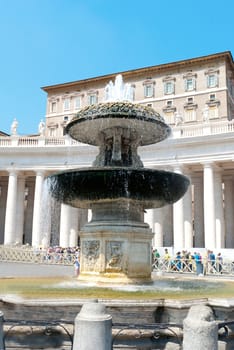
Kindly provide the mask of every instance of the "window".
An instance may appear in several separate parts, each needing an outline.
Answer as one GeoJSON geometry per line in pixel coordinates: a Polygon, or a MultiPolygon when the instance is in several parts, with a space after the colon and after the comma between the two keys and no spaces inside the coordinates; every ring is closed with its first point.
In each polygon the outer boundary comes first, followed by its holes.
{"type": "Polygon", "coordinates": [[[207,87],[210,88],[217,87],[218,85],[218,79],[217,74],[209,74],[207,77],[207,87]]]}
{"type": "Polygon", "coordinates": [[[167,108],[170,107],[168,108],[172,107],[173,101],[172,100],[168,100],[167,102],[166,100],[166,106],[167,108]]]}
{"type": "Polygon", "coordinates": [[[174,112],[172,111],[167,111],[169,112],[165,112],[164,115],[165,121],[169,124],[174,124],[174,112]]]}
{"type": "Polygon", "coordinates": [[[69,110],[70,108],[70,98],[65,98],[63,103],[64,109],[65,110],[69,110]]]}
{"type": "Polygon", "coordinates": [[[187,100],[188,105],[189,104],[193,104],[194,102],[194,101],[193,97],[188,97],[187,100]]]}
{"type": "Polygon", "coordinates": [[[146,98],[150,98],[154,97],[155,91],[154,87],[155,83],[155,82],[151,77],[147,77],[147,78],[144,82],[143,80],[144,93],[144,97],[146,98]]]}
{"type": "Polygon", "coordinates": [[[49,130],[49,136],[53,137],[56,136],[56,128],[52,127],[50,127],[49,130]]]}
{"type": "Polygon", "coordinates": [[[63,119],[66,123],[69,119],[69,117],[68,116],[64,116],[63,119]]]}
{"type": "Polygon", "coordinates": [[[218,118],[218,109],[216,105],[214,106],[209,106],[209,119],[213,119],[218,118]]]}
{"type": "Polygon", "coordinates": [[[55,113],[57,109],[57,103],[53,101],[52,103],[51,101],[51,108],[50,109],[51,113],[55,113]]]}
{"type": "Polygon", "coordinates": [[[164,94],[173,94],[174,92],[174,82],[170,81],[166,81],[168,82],[164,82],[164,94]]]}
{"type": "Polygon", "coordinates": [[[215,101],[216,99],[216,95],[214,94],[210,94],[210,101],[215,101]]]}
{"type": "Polygon", "coordinates": [[[81,107],[81,96],[79,96],[75,98],[74,103],[74,109],[80,109],[81,107]]]}
{"type": "Polygon", "coordinates": [[[185,109],[184,114],[184,121],[186,122],[195,121],[196,119],[196,110],[194,109],[185,109]]]}
{"type": "Polygon", "coordinates": [[[207,84],[207,88],[212,88],[217,87],[219,82],[218,81],[219,69],[218,69],[215,67],[211,67],[206,71],[205,72],[207,84]]]}
{"type": "Polygon", "coordinates": [[[90,94],[88,97],[88,103],[89,105],[93,105],[97,103],[97,95],[95,94],[90,94]]]}
{"type": "Polygon", "coordinates": [[[185,79],[185,91],[191,91],[195,90],[196,86],[195,82],[196,84],[196,82],[194,78],[189,78],[185,79]]]}
{"type": "Polygon", "coordinates": [[[148,97],[153,97],[154,93],[154,90],[152,82],[151,84],[145,84],[144,87],[144,96],[150,98],[148,97]]]}

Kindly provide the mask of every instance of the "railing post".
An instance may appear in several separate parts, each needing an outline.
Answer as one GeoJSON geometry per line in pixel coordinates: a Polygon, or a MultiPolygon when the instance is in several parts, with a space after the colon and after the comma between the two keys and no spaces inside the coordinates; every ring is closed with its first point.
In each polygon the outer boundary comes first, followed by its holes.
{"type": "Polygon", "coordinates": [[[112,317],[106,313],[106,309],[104,305],[99,303],[92,302],[88,302],[83,305],[80,312],[77,316],[75,320],[75,326],[74,337],[73,350],[91,350],[95,349],[102,350],[111,350],[112,345],[112,317]]]}
{"type": "Polygon", "coordinates": [[[3,327],[4,315],[2,311],[0,311],[0,350],[5,350],[4,341],[4,334],[3,327]]]}
{"type": "Polygon", "coordinates": [[[183,325],[184,336],[183,337],[183,350],[189,350],[193,349],[200,350],[218,350],[218,326],[214,319],[213,312],[211,308],[205,305],[195,305],[190,308],[187,316],[184,320],[183,325]]]}

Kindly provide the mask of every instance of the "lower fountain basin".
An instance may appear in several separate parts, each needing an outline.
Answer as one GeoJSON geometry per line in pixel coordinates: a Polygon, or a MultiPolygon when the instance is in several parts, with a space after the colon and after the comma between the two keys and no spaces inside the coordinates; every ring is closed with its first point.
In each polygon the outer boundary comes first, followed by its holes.
{"type": "Polygon", "coordinates": [[[181,198],[185,193],[190,183],[188,178],[180,174],[166,171],[143,168],[115,167],[108,167],[102,168],[90,168],[76,169],[69,171],[57,173],[48,177],[49,186],[49,190],[53,198],[63,203],[71,205],[78,208],[89,208],[94,203],[122,201],[137,202],[144,208],[158,208],[168,204],[172,204],[181,198]]]}

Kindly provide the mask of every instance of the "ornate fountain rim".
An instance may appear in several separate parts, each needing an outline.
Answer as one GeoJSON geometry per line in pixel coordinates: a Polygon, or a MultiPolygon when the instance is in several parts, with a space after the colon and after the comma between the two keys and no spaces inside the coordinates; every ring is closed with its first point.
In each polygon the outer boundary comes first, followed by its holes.
{"type": "Polygon", "coordinates": [[[153,108],[139,104],[135,104],[127,101],[117,101],[113,102],[108,102],[92,105],[81,109],[66,127],[64,131],[74,139],[84,143],[98,146],[100,137],[99,132],[102,130],[113,127],[120,126],[127,129],[130,128],[136,131],[140,136],[140,140],[139,144],[140,146],[152,144],[166,139],[171,133],[171,129],[165,122],[164,118],[157,112],[153,108]]]}
{"type": "Polygon", "coordinates": [[[81,118],[91,118],[89,117],[96,118],[110,116],[118,116],[122,117],[127,116],[130,118],[147,119],[147,120],[152,118],[154,121],[158,121],[164,123],[166,122],[163,117],[157,112],[149,106],[145,106],[140,104],[136,104],[126,101],[115,101],[113,102],[108,102],[96,104],[89,106],[85,107],[78,112],[76,117],[73,118],[71,122],[76,121],[81,118]]]}

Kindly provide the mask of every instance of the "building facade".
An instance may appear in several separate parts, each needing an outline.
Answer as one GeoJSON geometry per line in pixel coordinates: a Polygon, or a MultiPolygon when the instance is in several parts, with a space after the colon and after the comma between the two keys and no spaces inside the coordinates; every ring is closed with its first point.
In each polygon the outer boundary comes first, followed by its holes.
{"type": "MultiPolygon", "coordinates": [[[[173,205],[147,211],[145,218],[154,232],[153,246],[173,246],[177,249],[197,247],[205,247],[211,249],[234,248],[234,63],[230,51],[171,63],[121,72],[124,82],[130,84],[134,93],[133,100],[138,103],[151,106],[163,116],[172,129],[172,135],[166,140],[157,144],[142,147],[138,150],[145,167],[168,170],[182,173],[190,177],[191,185],[185,196],[173,205]]],[[[52,173],[69,169],[90,166],[96,157],[98,151],[95,147],[74,141],[64,133],[65,126],[82,107],[104,101],[106,92],[105,88],[108,83],[115,80],[116,73],[42,88],[47,94],[47,103],[45,123],[39,126],[39,134],[35,136],[23,136],[17,134],[17,129],[13,128],[10,136],[3,133],[0,138],[0,244],[28,244],[34,246],[57,244],[65,247],[77,245],[80,227],[89,219],[89,214],[83,209],[77,209],[56,203],[48,196],[45,179],[52,173]]]]}

